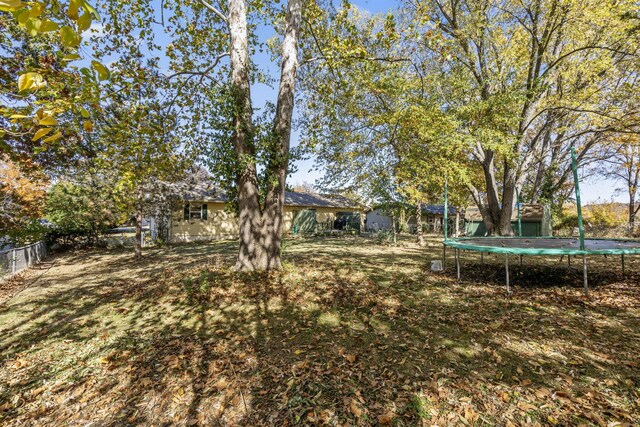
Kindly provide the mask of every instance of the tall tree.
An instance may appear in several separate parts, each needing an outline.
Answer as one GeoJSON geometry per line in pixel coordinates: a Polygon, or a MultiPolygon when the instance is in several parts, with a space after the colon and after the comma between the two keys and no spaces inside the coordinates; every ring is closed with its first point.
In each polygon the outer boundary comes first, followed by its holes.
{"type": "Polygon", "coordinates": [[[637,213],[640,209],[640,204],[637,203],[637,199],[640,182],[640,133],[628,133],[611,137],[610,146],[614,152],[609,151],[609,156],[601,161],[604,166],[602,172],[605,176],[610,177],[623,184],[628,197],[628,227],[629,233],[632,237],[635,232],[635,226],[637,213]]]}
{"type": "MultiPolygon", "coordinates": [[[[630,54],[628,40],[630,23],[622,18],[634,9],[634,2],[621,2],[540,0],[528,3],[506,1],[496,2],[488,0],[444,2],[432,1],[410,3],[417,19],[430,21],[442,37],[444,49],[438,49],[451,63],[452,70],[467,76],[464,88],[467,95],[461,118],[466,122],[464,128],[474,142],[473,155],[484,175],[484,188],[470,187],[474,200],[480,208],[488,231],[500,234],[512,234],[510,220],[516,189],[521,188],[529,174],[543,140],[541,136],[543,113],[552,110],[589,112],[593,104],[588,102],[593,93],[602,89],[600,82],[612,68],[612,64],[630,54]]],[[[591,117],[597,117],[599,110],[596,104],[591,117]]]]}
{"type": "Polygon", "coordinates": [[[285,185],[288,168],[291,127],[298,60],[298,45],[299,31],[302,14],[302,0],[288,0],[281,54],[281,73],[272,134],[265,166],[265,183],[264,202],[260,204],[260,184],[258,180],[256,149],[252,134],[253,130],[249,69],[250,65],[249,48],[249,34],[247,22],[247,3],[242,0],[230,0],[228,20],[230,39],[231,88],[233,111],[233,128],[232,141],[236,157],[237,173],[236,178],[240,244],[236,266],[236,270],[262,270],[279,269],[281,265],[281,242],[285,185]]]}

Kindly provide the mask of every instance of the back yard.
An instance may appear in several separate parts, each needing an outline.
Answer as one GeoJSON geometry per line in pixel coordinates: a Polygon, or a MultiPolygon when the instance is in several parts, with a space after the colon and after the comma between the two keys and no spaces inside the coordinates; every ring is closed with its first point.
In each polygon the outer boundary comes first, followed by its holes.
{"type": "Polygon", "coordinates": [[[131,252],[96,250],[64,254],[0,286],[0,423],[4,425],[149,425],[411,425],[640,425],[640,260],[627,260],[628,276],[623,280],[616,260],[600,258],[590,261],[592,292],[588,299],[581,296],[579,262],[570,269],[551,258],[539,267],[525,257],[525,268],[513,267],[515,294],[506,298],[502,284],[502,258],[484,257],[489,266],[481,266],[471,254],[463,254],[463,281],[458,285],[452,275],[429,272],[429,260],[441,257],[441,246],[434,239],[426,249],[404,241],[400,247],[381,246],[371,240],[356,238],[286,241],[285,271],[274,275],[231,273],[236,243],[209,243],[147,250],[143,262],[133,263],[131,252]]]}

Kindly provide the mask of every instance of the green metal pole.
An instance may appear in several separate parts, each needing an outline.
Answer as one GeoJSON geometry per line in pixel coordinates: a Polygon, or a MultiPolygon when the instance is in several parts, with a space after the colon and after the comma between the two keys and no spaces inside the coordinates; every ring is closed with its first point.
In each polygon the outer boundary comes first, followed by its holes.
{"type": "Polygon", "coordinates": [[[577,167],[577,162],[574,143],[571,147],[572,167],[574,179],[574,183],[576,200],[577,207],[578,221],[579,234],[580,242],[580,250],[585,250],[584,237],[584,232],[581,202],[579,184],[578,174],[577,167]]]}
{"type": "Polygon", "coordinates": [[[522,237],[521,215],[520,206],[520,204],[519,191],[516,187],[517,205],[517,212],[518,232],[518,237],[522,237]]]}
{"type": "Polygon", "coordinates": [[[448,177],[447,175],[445,179],[444,198],[444,240],[446,241],[448,238],[448,177]]]}

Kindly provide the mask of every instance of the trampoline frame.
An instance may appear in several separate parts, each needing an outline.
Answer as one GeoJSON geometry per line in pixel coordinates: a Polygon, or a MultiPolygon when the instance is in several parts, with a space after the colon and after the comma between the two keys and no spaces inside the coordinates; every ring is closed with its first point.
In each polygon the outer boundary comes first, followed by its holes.
{"type": "Polygon", "coordinates": [[[480,252],[482,261],[484,253],[501,253],[505,255],[505,268],[507,293],[510,294],[509,255],[520,255],[520,265],[522,266],[522,255],[542,256],[567,255],[569,267],[571,263],[571,256],[582,256],[583,266],[583,292],[588,295],[587,255],[621,255],[622,275],[625,269],[624,260],[624,255],[640,255],[640,240],[629,239],[603,238],[586,239],[590,241],[633,242],[638,244],[638,248],[621,248],[587,249],[585,245],[585,241],[580,194],[575,148],[572,143],[571,150],[572,168],[574,181],[578,220],[579,237],[555,237],[551,236],[537,237],[522,237],[522,231],[520,213],[520,201],[519,192],[516,188],[518,236],[496,236],[448,238],[448,176],[445,180],[444,197],[444,230],[443,253],[443,268],[446,264],[446,246],[453,247],[455,251],[456,273],[458,281],[461,277],[460,266],[460,250],[480,252]],[[579,240],[579,248],[510,247],[473,244],[474,239],[478,241],[481,239],[501,241],[513,239],[531,240],[579,240]]]}

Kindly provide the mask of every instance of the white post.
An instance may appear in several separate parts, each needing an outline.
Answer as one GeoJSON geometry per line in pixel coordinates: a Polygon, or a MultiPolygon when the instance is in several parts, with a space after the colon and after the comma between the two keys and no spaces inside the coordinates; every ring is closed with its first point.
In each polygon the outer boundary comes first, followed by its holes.
{"type": "Polygon", "coordinates": [[[12,273],[15,273],[16,271],[17,265],[16,250],[14,247],[12,250],[12,273]]]}

